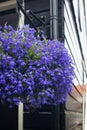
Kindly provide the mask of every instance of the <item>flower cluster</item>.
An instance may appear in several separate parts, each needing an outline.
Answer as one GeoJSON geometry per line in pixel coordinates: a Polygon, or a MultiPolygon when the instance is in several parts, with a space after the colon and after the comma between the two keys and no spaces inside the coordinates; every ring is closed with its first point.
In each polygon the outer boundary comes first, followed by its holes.
{"type": "Polygon", "coordinates": [[[29,26],[25,24],[22,28],[17,31],[16,31],[10,26],[6,26],[5,24],[4,28],[1,28],[0,35],[0,99],[2,103],[8,102],[9,106],[11,107],[15,105],[18,105],[20,101],[24,103],[26,107],[28,105],[32,106],[36,108],[42,106],[40,105],[48,104],[55,105],[62,102],[65,102],[67,97],[68,92],[71,92],[74,74],[74,70],[72,60],[67,50],[64,45],[64,43],[60,43],[59,41],[51,40],[45,40],[47,39],[41,40],[39,39],[35,36],[36,32],[33,28],[29,28],[29,26]]]}

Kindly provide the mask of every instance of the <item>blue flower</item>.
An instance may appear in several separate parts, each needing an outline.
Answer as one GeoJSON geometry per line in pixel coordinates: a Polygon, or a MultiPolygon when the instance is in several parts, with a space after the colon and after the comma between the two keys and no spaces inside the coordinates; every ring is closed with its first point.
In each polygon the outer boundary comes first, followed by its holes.
{"type": "Polygon", "coordinates": [[[67,98],[68,93],[72,91],[72,87],[74,76],[74,65],[72,59],[67,50],[65,47],[64,43],[62,43],[56,40],[46,40],[43,33],[42,34],[42,39],[38,33],[36,37],[36,32],[33,28],[29,28],[29,25],[25,25],[17,31],[13,29],[9,24],[9,26],[5,25],[3,30],[1,26],[0,35],[0,98],[2,103],[8,102],[9,103],[9,107],[12,107],[16,105],[19,105],[19,102],[23,102],[26,107],[30,105],[37,108],[38,107],[45,104],[57,105],[58,103],[65,102],[67,98]]]}

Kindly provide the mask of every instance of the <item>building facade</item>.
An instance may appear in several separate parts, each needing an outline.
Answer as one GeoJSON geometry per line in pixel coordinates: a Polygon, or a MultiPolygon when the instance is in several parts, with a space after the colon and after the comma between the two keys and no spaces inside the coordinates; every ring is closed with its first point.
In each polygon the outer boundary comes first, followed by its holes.
{"type": "MultiPolygon", "coordinates": [[[[24,24],[29,24],[31,28],[32,27],[36,29],[39,29],[44,31],[45,35],[48,39],[57,39],[65,43],[66,47],[68,48],[69,52],[73,59],[75,66],[75,80],[73,85],[73,89],[72,93],[68,95],[67,101],[65,104],[61,104],[58,106],[54,108],[53,106],[47,106],[43,108],[38,110],[34,113],[30,113],[24,112],[24,130],[30,129],[33,130],[70,130],[80,130],[84,130],[85,114],[85,94],[83,93],[84,87],[85,84],[86,86],[86,77],[87,75],[86,70],[87,66],[86,59],[87,61],[86,51],[87,43],[86,14],[86,1],[84,0],[75,0],[25,0],[24,2],[25,6],[23,9],[22,4],[23,0],[17,0],[19,1],[14,0],[10,0],[6,1],[6,0],[0,2],[0,7],[4,6],[0,10],[0,25],[3,25],[2,26],[6,23],[12,25],[16,30],[19,26],[20,14],[20,10],[23,12],[24,16],[24,24]]],[[[14,116],[13,123],[14,126],[17,126],[17,116],[14,116]],[[15,121],[14,120],[16,120],[16,124],[14,123],[15,121]]],[[[8,122],[3,119],[2,124],[7,123],[7,127],[12,128],[8,122]]],[[[3,114],[4,110],[0,110],[2,112],[0,112],[2,116],[3,118],[3,114]]],[[[8,112],[8,110],[6,107],[5,111],[8,112]]],[[[17,107],[15,111],[17,115],[17,107]]],[[[2,128],[4,128],[4,125],[2,125],[2,128]]],[[[9,110],[9,114],[13,115],[11,114],[9,110]]],[[[10,116],[10,117],[12,121],[12,117],[10,116]]],[[[7,115],[5,112],[5,116],[7,115]]],[[[23,22],[22,19],[21,22],[23,22]]]]}

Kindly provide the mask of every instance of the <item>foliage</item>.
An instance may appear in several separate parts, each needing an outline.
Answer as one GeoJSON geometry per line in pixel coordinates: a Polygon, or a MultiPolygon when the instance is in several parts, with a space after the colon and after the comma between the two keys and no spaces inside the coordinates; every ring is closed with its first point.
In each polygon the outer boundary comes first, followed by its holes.
{"type": "Polygon", "coordinates": [[[73,62],[67,50],[64,45],[64,43],[60,43],[59,41],[42,39],[44,40],[39,39],[35,36],[36,32],[33,28],[29,28],[29,26],[24,24],[23,28],[20,29],[16,31],[9,25],[9,26],[5,25],[4,28],[1,28],[0,35],[0,98],[2,103],[8,102],[10,108],[11,107],[15,105],[18,105],[20,101],[24,103],[26,107],[27,105],[32,106],[36,108],[42,106],[40,105],[48,104],[57,105],[58,103],[65,102],[67,97],[68,92],[71,92],[74,74],[73,62]]]}

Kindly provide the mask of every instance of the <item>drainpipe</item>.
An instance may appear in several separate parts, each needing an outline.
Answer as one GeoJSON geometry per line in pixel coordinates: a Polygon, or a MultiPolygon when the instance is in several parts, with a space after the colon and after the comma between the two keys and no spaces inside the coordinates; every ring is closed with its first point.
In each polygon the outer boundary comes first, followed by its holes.
{"type": "Polygon", "coordinates": [[[50,38],[53,39],[58,39],[58,0],[50,0],[50,38]]]}
{"type": "MultiPolygon", "coordinates": [[[[58,40],[58,0],[50,0],[50,39],[53,39],[58,40]]],[[[52,112],[53,122],[54,120],[53,125],[53,130],[60,130],[60,105],[59,105],[55,107],[52,112]]]]}

